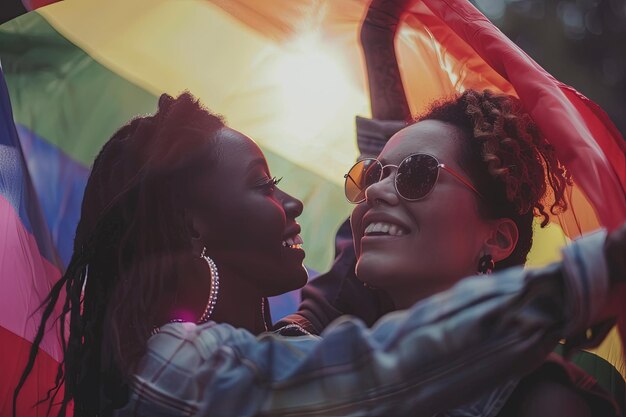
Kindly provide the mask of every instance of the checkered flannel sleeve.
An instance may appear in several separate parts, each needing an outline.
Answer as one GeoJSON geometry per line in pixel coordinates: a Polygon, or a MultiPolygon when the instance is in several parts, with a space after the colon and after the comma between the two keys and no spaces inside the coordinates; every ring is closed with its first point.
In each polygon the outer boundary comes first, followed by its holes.
{"type": "Polygon", "coordinates": [[[386,315],[370,330],[356,319],[345,317],[332,323],[320,337],[308,336],[285,338],[271,333],[256,337],[248,332],[225,324],[169,324],[148,341],[147,352],[133,377],[130,401],[124,409],[118,410],[117,416],[362,416],[394,415],[429,416],[467,401],[513,376],[524,374],[540,364],[559,339],[581,333],[591,324],[606,300],[608,281],[602,247],[605,234],[599,233],[582,240],[566,249],[563,262],[536,271],[514,268],[487,276],[472,277],[464,280],[450,290],[420,302],[408,310],[386,315]]]}

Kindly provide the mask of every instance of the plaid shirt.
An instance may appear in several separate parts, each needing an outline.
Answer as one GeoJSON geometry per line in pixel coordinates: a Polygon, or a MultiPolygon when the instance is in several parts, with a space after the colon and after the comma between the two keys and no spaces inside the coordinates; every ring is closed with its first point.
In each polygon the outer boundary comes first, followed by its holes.
{"type": "Polygon", "coordinates": [[[466,402],[512,377],[524,374],[539,365],[560,339],[580,335],[593,323],[606,300],[609,285],[603,251],[605,233],[596,233],[578,241],[565,249],[563,262],[538,270],[511,269],[490,275],[465,279],[449,290],[422,301],[406,311],[392,313],[384,317],[370,330],[359,320],[347,317],[336,320],[321,336],[284,337],[270,333],[256,337],[247,331],[211,322],[202,325],[175,323],[163,326],[161,332],[149,339],[146,352],[132,378],[130,399],[127,405],[115,413],[116,417],[147,416],[428,416],[466,402]]]}

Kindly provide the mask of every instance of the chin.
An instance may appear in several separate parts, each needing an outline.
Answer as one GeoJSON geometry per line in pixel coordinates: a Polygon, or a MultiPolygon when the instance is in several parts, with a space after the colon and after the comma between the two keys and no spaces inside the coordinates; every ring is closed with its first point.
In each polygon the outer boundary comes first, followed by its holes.
{"type": "Polygon", "coordinates": [[[291,269],[275,275],[275,279],[265,285],[265,296],[270,297],[278,296],[279,295],[302,288],[308,282],[308,273],[306,269],[302,264],[297,268],[291,269]]]}
{"type": "Polygon", "coordinates": [[[289,288],[285,292],[291,291],[302,288],[307,282],[309,277],[308,272],[304,266],[305,265],[301,265],[294,273],[290,275],[289,284],[289,288]]]}
{"type": "Polygon", "coordinates": [[[406,254],[396,253],[391,253],[379,251],[368,251],[361,254],[358,259],[355,270],[356,275],[359,280],[370,286],[388,291],[406,289],[410,291],[420,287],[427,287],[431,285],[436,275],[424,270],[422,265],[413,258],[408,262],[406,254]]]}
{"type": "Polygon", "coordinates": [[[355,270],[356,275],[359,280],[373,287],[383,289],[398,276],[393,276],[393,272],[389,267],[389,263],[376,260],[375,257],[363,256],[358,259],[355,270]]]}

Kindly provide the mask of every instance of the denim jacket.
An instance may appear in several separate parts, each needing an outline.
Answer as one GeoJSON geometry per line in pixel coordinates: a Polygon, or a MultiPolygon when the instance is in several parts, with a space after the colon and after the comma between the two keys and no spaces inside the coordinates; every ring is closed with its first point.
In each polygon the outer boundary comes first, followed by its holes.
{"type": "Polygon", "coordinates": [[[537,270],[514,268],[487,276],[471,277],[460,282],[451,289],[419,302],[408,310],[387,314],[370,329],[359,319],[344,317],[337,319],[318,336],[285,337],[271,333],[255,336],[245,330],[211,322],[205,324],[169,323],[148,340],[146,352],[131,379],[130,399],[124,408],[116,411],[115,416],[433,416],[440,410],[452,409],[540,365],[559,340],[583,334],[597,319],[607,298],[609,285],[606,262],[602,250],[606,233],[600,232],[579,240],[564,250],[562,262],[537,270]]]}

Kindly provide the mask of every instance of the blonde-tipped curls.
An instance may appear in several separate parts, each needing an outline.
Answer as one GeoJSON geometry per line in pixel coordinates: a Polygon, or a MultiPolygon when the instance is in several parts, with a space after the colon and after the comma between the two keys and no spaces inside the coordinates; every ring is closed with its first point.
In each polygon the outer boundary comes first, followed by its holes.
{"type": "Polygon", "coordinates": [[[513,96],[485,91],[467,90],[462,94],[434,103],[426,113],[418,117],[416,121],[430,119],[452,124],[464,131],[467,139],[460,142],[459,163],[483,196],[479,203],[479,208],[488,218],[510,218],[516,223],[519,233],[518,243],[513,253],[506,259],[496,264],[496,269],[523,264],[532,244],[532,221],[534,216],[542,217],[541,226],[547,225],[551,214],[555,215],[567,209],[566,194],[567,186],[572,184],[571,176],[556,157],[553,147],[548,143],[531,118],[522,108],[521,102],[513,96]]]}
{"type": "Polygon", "coordinates": [[[520,101],[512,96],[491,93],[488,89],[481,93],[469,89],[461,97],[467,104],[466,113],[473,121],[474,139],[480,142],[482,159],[486,164],[490,175],[505,184],[506,197],[516,208],[519,214],[524,214],[531,210],[537,215],[543,217],[542,227],[548,223],[549,215],[545,208],[546,203],[550,205],[550,213],[557,214],[567,209],[567,203],[564,198],[566,187],[572,183],[571,176],[555,156],[554,149],[541,134],[528,114],[523,112],[520,101]]]}

